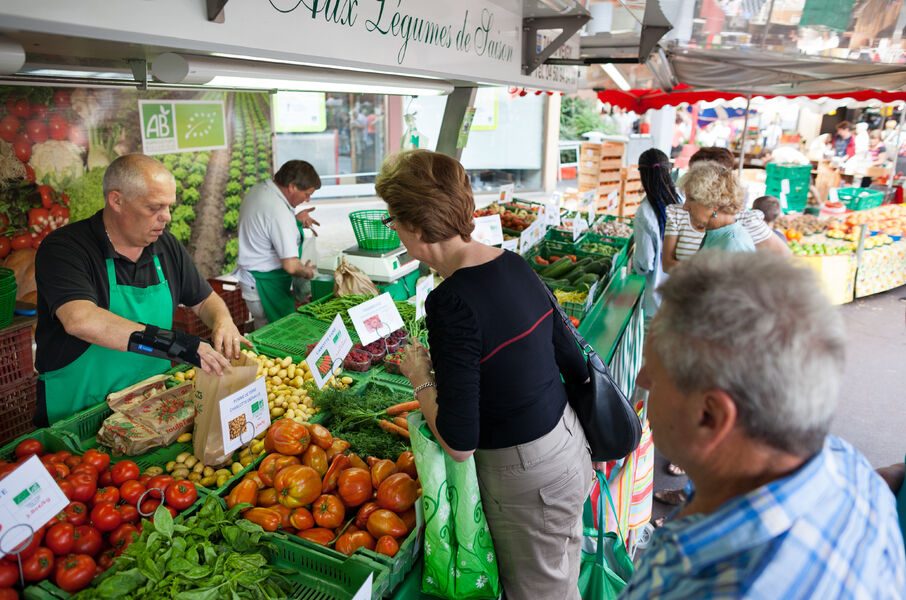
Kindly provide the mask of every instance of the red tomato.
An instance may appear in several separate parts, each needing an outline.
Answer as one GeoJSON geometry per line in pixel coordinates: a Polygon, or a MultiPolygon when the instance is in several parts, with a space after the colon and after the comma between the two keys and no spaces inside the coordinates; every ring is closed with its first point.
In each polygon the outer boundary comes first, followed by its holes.
{"type": "Polygon", "coordinates": [[[87,554],[91,556],[95,556],[100,552],[102,545],[102,537],[100,531],[89,525],[77,526],[75,531],[73,552],[80,554],[87,554]]]}
{"type": "Polygon", "coordinates": [[[54,554],[49,548],[41,547],[28,559],[23,562],[22,567],[25,580],[29,582],[37,582],[45,579],[51,574],[54,564],[54,554]]]}
{"type": "Polygon", "coordinates": [[[92,503],[95,505],[105,502],[109,502],[115,505],[120,501],[120,492],[118,488],[110,486],[112,487],[99,488],[94,495],[92,503]]]}
{"type": "Polygon", "coordinates": [[[62,108],[70,106],[70,91],[65,89],[59,89],[54,93],[53,98],[53,105],[59,108],[62,108]]]}
{"type": "Polygon", "coordinates": [[[89,512],[86,505],[81,502],[73,501],[64,509],[63,513],[66,517],[66,521],[76,526],[84,525],[88,523],[89,516],[89,512]]]}
{"type": "Polygon", "coordinates": [[[98,567],[104,570],[108,569],[112,565],[113,561],[117,555],[117,551],[111,548],[102,552],[98,561],[98,567]]]}
{"type": "Polygon", "coordinates": [[[73,489],[71,499],[81,502],[88,502],[92,500],[97,489],[96,480],[92,478],[89,474],[83,473],[76,473],[69,476],[66,481],[71,482],[73,489]]]}
{"type": "Polygon", "coordinates": [[[68,207],[70,203],[70,199],[68,195],[65,192],[60,195],[60,200],[63,205],[67,207],[68,207]]]}
{"type": "Polygon", "coordinates": [[[10,588],[0,588],[0,600],[18,600],[19,596],[18,592],[14,589],[10,588]]]}
{"type": "Polygon", "coordinates": [[[71,452],[63,450],[64,451],[59,451],[52,454],[53,462],[65,463],[66,459],[72,456],[71,452]]]}
{"type": "Polygon", "coordinates": [[[79,456],[71,455],[65,458],[64,462],[71,470],[77,467],[81,464],[81,457],[79,456]]]}
{"type": "Polygon", "coordinates": [[[35,144],[47,141],[48,136],[47,127],[43,120],[33,119],[26,123],[25,128],[29,138],[35,144]]]}
{"type": "Polygon", "coordinates": [[[108,539],[112,547],[120,554],[132,543],[140,536],[137,529],[133,524],[122,524],[111,533],[108,539]]]}
{"type": "Polygon", "coordinates": [[[15,449],[15,454],[17,458],[22,458],[29,457],[33,455],[44,455],[44,448],[42,443],[38,440],[30,438],[24,440],[17,445],[15,449]]]}
{"type": "Polygon", "coordinates": [[[98,471],[92,466],[87,464],[79,463],[75,467],[71,467],[71,474],[84,474],[90,477],[93,481],[97,482],[99,475],[98,471]]]}
{"type": "Polygon", "coordinates": [[[150,517],[161,503],[161,501],[157,499],[151,498],[146,496],[138,508],[138,511],[141,516],[150,517]]]}
{"type": "Polygon", "coordinates": [[[108,532],[113,530],[120,526],[122,522],[122,516],[118,511],[113,502],[100,502],[95,505],[91,512],[91,524],[98,530],[102,532],[108,532]]]}
{"type": "Polygon", "coordinates": [[[165,498],[167,505],[179,511],[187,509],[190,506],[197,500],[198,494],[194,483],[187,480],[182,480],[169,485],[165,491],[165,498]]]}
{"type": "Polygon", "coordinates": [[[59,481],[57,483],[61,490],[68,499],[72,500],[72,496],[74,492],[74,488],[73,483],[67,480],[59,481]]]}
{"type": "Polygon", "coordinates": [[[74,554],[66,557],[57,562],[55,573],[55,581],[56,585],[65,591],[70,593],[74,593],[87,587],[95,576],[97,565],[92,557],[84,554],[74,554]]]}
{"type": "Polygon", "coordinates": [[[136,506],[141,496],[146,490],[145,486],[137,481],[131,480],[123,483],[119,490],[122,500],[129,505],[136,506]]]}
{"type": "Polygon", "coordinates": [[[129,480],[137,480],[141,474],[138,466],[134,461],[128,460],[124,460],[114,465],[111,470],[114,485],[118,486],[129,480]]]}
{"type": "Polygon", "coordinates": [[[123,523],[137,524],[140,520],[140,516],[136,507],[136,506],[129,504],[123,504],[118,509],[122,517],[123,523]]]}
{"type": "Polygon", "coordinates": [[[26,163],[31,156],[31,143],[26,140],[16,140],[13,146],[14,152],[16,156],[21,162],[26,163]]]}
{"type": "MultiPolygon", "coordinates": [[[[53,205],[53,201],[54,191],[50,186],[46,185],[39,185],[37,189],[41,197],[42,205],[44,208],[49,209],[53,205]]],[[[97,452],[92,450],[87,451],[90,452],[97,452]]],[[[97,469],[100,471],[101,469],[97,469]]]]}
{"type": "Polygon", "coordinates": [[[6,561],[0,561],[0,588],[9,588],[19,583],[19,575],[18,566],[6,561]]]}
{"type": "Polygon", "coordinates": [[[169,475],[163,474],[152,477],[146,484],[147,489],[160,490],[149,494],[149,497],[152,497],[160,499],[164,498],[164,494],[171,484],[175,483],[175,479],[169,475]]]}
{"type": "Polygon", "coordinates": [[[32,104],[31,109],[31,115],[42,119],[46,118],[48,110],[48,105],[39,103],[37,104],[32,104]]]}
{"type": "Polygon", "coordinates": [[[0,260],[5,258],[11,253],[12,249],[9,237],[5,236],[0,236],[0,260]]]}
{"type": "Polygon", "coordinates": [[[12,143],[15,141],[20,127],[20,122],[14,115],[6,115],[0,122],[0,139],[12,143]]]}
{"type": "Polygon", "coordinates": [[[45,533],[45,528],[41,526],[35,533],[30,540],[26,540],[14,548],[9,553],[2,559],[12,563],[18,563],[17,553],[22,560],[29,558],[41,547],[45,533]]]}
{"type": "Polygon", "coordinates": [[[66,522],[58,522],[50,528],[45,536],[45,545],[52,550],[55,555],[59,556],[63,556],[72,552],[75,541],[75,527],[72,523],[66,522]]]}
{"type": "MultiPolygon", "coordinates": [[[[25,166],[26,173],[26,177],[27,181],[31,183],[35,183],[35,179],[36,179],[34,170],[28,163],[25,166]]],[[[0,138],[2,138],[2,127],[0,127],[0,138]]]]}
{"type": "Polygon", "coordinates": [[[63,116],[59,114],[55,114],[51,116],[48,125],[48,129],[51,140],[67,140],[69,129],[69,124],[63,116]]]}
{"type": "Polygon", "coordinates": [[[27,118],[31,113],[31,107],[29,101],[25,98],[20,98],[15,100],[10,110],[11,114],[21,118],[27,118]]]}
{"type": "Polygon", "coordinates": [[[45,466],[49,472],[52,476],[58,483],[67,477],[70,473],[68,468],[65,464],[57,463],[52,463],[45,466]]]}
{"type": "Polygon", "coordinates": [[[11,241],[11,246],[13,250],[19,250],[31,247],[32,243],[32,239],[29,233],[25,233],[14,236],[11,241]]]}
{"type": "Polygon", "coordinates": [[[147,486],[149,482],[152,477],[150,475],[144,474],[138,478],[138,481],[147,487],[147,486]]]}
{"type": "Polygon", "coordinates": [[[0,214],[0,233],[4,233],[7,229],[9,225],[9,217],[5,214],[0,214]]]}
{"type": "Polygon", "coordinates": [[[99,474],[98,481],[98,485],[104,486],[104,487],[113,485],[112,474],[109,468],[107,468],[99,474]]]}
{"type": "MultiPolygon", "coordinates": [[[[109,454],[93,449],[89,449],[82,455],[82,462],[92,466],[100,473],[107,469],[110,464],[111,459],[109,454]]],[[[51,204],[53,204],[53,190],[48,186],[39,186],[39,190],[42,196],[42,204],[45,200],[45,192],[43,188],[47,188],[48,198],[51,204]]],[[[46,207],[51,209],[51,206],[46,207]]]]}

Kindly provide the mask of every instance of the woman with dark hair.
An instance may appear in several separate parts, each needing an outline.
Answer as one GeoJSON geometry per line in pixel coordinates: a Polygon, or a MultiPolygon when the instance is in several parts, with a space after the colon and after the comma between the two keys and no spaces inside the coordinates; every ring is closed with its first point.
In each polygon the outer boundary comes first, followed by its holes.
{"type": "Polygon", "coordinates": [[[682,203],[671,177],[671,167],[669,158],[660,150],[652,148],[642,153],[639,158],[639,168],[641,181],[646,194],[640,205],[635,217],[634,230],[635,253],[633,261],[633,268],[636,273],[646,277],[646,287],[643,302],[645,321],[652,319],[661,301],[657,288],[667,275],[663,272],[661,257],[663,249],[664,234],[667,221],[667,206],[682,203]]]}

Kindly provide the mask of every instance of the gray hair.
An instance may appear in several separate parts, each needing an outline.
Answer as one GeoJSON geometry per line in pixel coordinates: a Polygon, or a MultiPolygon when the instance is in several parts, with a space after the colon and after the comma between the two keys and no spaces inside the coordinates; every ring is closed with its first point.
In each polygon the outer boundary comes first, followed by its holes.
{"type": "Polygon", "coordinates": [[[127,199],[141,197],[146,191],[149,177],[161,172],[166,173],[173,180],[172,175],[161,162],[149,156],[137,153],[122,155],[112,161],[105,171],[102,182],[104,199],[106,200],[112,191],[118,191],[127,199]]]}
{"type": "Polygon", "coordinates": [[[733,170],[713,161],[702,161],[692,164],[686,174],[680,179],[679,184],[687,200],[699,203],[711,209],[723,211],[734,214],[741,212],[744,207],[744,191],[733,170]]]}
{"type": "Polygon", "coordinates": [[[703,251],[678,267],[661,289],[662,304],[651,326],[653,348],[679,390],[685,393],[719,388],[729,394],[736,404],[740,426],[749,436],[780,450],[806,456],[820,451],[836,407],[839,382],[844,366],[845,334],[841,316],[822,293],[812,270],[792,265],[786,258],[764,253],[746,254],[703,251]]]}

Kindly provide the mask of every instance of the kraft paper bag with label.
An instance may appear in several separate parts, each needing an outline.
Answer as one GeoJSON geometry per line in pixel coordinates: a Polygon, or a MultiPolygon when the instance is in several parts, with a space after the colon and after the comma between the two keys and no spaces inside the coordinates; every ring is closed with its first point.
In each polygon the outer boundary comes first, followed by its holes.
{"type": "MultiPolygon", "coordinates": [[[[220,401],[242,389],[255,381],[257,373],[258,365],[256,361],[243,354],[240,358],[232,361],[232,366],[220,376],[207,374],[198,369],[195,380],[196,408],[195,430],[193,435],[194,445],[194,455],[206,465],[215,466],[225,464],[231,460],[231,453],[225,453],[221,422],[220,401]]],[[[244,442],[250,443],[254,437],[262,432],[249,431],[241,437],[244,442]]]]}

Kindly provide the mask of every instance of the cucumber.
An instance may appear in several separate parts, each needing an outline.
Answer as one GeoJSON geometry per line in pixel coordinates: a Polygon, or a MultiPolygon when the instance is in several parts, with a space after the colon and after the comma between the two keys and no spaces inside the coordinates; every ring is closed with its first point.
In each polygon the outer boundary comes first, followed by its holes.
{"type": "Polygon", "coordinates": [[[579,278],[579,282],[584,283],[590,285],[594,284],[598,280],[598,276],[594,274],[588,273],[579,278]]]}
{"type": "Polygon", "coordinates": [[[561,258],[561,259],[541,271],[541,276],[556,279],[571,271],[575,264],[568,258],[561,258]]]}
{"type": "Polygon", "coordinates": [[[576,268],[567,278],[573,285],[580,280],[585,277],[587,277],[586,273],[581,269],[576,268]]]}

